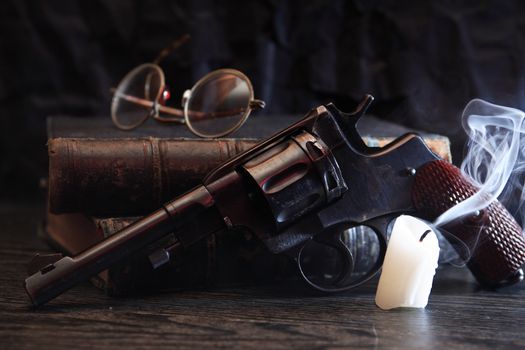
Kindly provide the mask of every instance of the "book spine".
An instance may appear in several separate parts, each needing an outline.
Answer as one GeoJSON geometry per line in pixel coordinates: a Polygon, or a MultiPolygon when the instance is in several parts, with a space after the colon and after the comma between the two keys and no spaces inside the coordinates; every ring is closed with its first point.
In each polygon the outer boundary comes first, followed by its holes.
{"type": "Polygon", "coordinates": [[[120,139],[56,138],[48,140],[49,166],[49,211],[54,214],[82,212],[95,216],[131,216],[147,214],[175,196],[199,184],[203,177],[211,170],[238,153],[248,149],[258,142],[254,139],[222,139],[218,140],[198,139],[164,139],[154,138],[132,139],[120,139]]]}

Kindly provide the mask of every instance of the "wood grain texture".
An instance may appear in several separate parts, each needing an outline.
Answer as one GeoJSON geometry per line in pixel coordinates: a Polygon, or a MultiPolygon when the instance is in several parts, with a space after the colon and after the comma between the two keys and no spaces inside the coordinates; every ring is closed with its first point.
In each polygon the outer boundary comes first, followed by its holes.
{"type": "Polygon", "coordinates": [[[46,251],[46,246],[35,238],[36,228],[44,210],[38,206],[0,204],[0,349],[91,349],[152,348],[209,349],[224,348],[273,349],[325,349],[348,348],[377,349],[471,349],[524,348],[525,288],[523,284],[496,291],[479,290],[466,269],[445,268],[438,271],[430,301],[426,309],[383,311],[374,305],[375,282],[353,291],[338,295],[322,296],[310,295],[303,290],[289,289],[279,286],[220,288],[203,291],[169,292],[124,299],[110,298],[87,283],[75,288],[39,310],[31,310],[22,286],[26,264],[35,251],[46,251]]]}

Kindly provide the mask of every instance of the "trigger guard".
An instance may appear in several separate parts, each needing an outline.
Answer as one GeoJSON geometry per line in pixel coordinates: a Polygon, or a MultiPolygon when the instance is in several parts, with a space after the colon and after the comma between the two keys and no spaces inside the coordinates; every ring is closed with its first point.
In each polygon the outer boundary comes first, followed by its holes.
{"type": "Polygon", "coordinates": [[[382,265],[386,249],[386,231],[391,218],[378,218],[365,223],[356,225],[351,223],[341,223],[335,224],[327,228],[320,234],[312,238],[319,243],[327,245],[343,253],[345,260],[345,269],[339,278],[333,283],[333,287],[326,287],[315,283],[308,278],[301,264],[301,255],[308,242],[302,245],[300,249],[294,251],[293,255],[301,277],[309,286],[319,291],[329,293],[334,293],[343,292],[354,288],[366,282],[376,275],[382,265]],[[380,245],[380,255],[376,262],[367,274],[359,278],[351,284],[344,285],[345,280],[350,276],[353,271],[354,263],[354,258],[351,252],[341,239],[341,234],[344,230],[359,226],[366,226],[373,230],[377,237],[380,245]]]}
{"type": "MultiPolygon", "coordinates": [[[[354,262],[354,258],[352,254],[346,245],[340,239],[336,239],[320,240],[316,237],[315,238],[311,238],[321,244],[323,244],[332,247],[342,254],[344,258],[344,265],[342,273],[340,275],[333,283],[335,285],[339,284],[343,281],[350,276],[353,270],[354,262]]],[[[301,262],[301,256],[303,252],[304,248],[309,243],[306,243],[297,253],[295,260],[299,271],[302,278],[306,283],[315,289],[324,292],[335,292],[339,291],[332,288],[326,288],[310,280],[303,269],[301,262]]]]}

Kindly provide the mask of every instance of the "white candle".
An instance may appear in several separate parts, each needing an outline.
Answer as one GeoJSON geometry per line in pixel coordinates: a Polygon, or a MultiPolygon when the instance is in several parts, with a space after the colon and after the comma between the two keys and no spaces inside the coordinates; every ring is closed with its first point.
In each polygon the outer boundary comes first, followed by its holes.
{"type": "Polygon", "coordinates": [[[412,216],[404,215],[396,218],[388,244],[376,295],[376,305],[386,310],[398,307],[406,307],[423,308],[427,305],[435,271],[438,265],[439,251],[439,244],[436,235],[426,223],[412,216]]]}

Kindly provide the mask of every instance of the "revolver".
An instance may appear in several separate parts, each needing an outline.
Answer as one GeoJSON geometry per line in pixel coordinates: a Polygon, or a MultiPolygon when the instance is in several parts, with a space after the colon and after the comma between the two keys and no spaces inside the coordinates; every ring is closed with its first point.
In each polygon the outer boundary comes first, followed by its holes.
{"type": "MultiPolygon", "coordinates": [[[[343,113],[332,104],[322,105],[312,110],[302,119],[215,169],[203,180],[203,184],[168,202],[159,209],[74,257],[64,257],[47,261],[33,274],[25,280],[25,288],[34,306],[44,304],[72,287],[149,245],[171,235],[170,244],[149,255],[154,268],[163,265],[197,242],[219,231],[242,228],[257,237],[272,253],[290,256],[303,280],[310,286],[322,292],[341,292],[355,287],[370,279],[381,268],[392,222],[400,214],[409,214],[431,221],[456,204],[474,194],[477,189],[456,167],[435,155],[417,134],[409,133],[396,139],[384,147],[367,147],[355,126],[374,99],[367,94],[352,113],[343,113]],[[313,244],[325,247],[337,258],[329,271],[323,271],[323,250],[312,249],[313,244]],[[350,241],[347,233],[357,227],[361,227],[350,241]],[[356,244],[365,249],[365,253],[357,253],[356,244]]],[[[481,285],[491,287],[522,280],[521,266],[525,260],[525,241],[520,227],[500,202],[496,201],[482,211],[459,218],[444,227],[459,254],[468,260],[467,265],[481,285]],[[467,253],[457,241],[475,245],[467,253]]]]}

